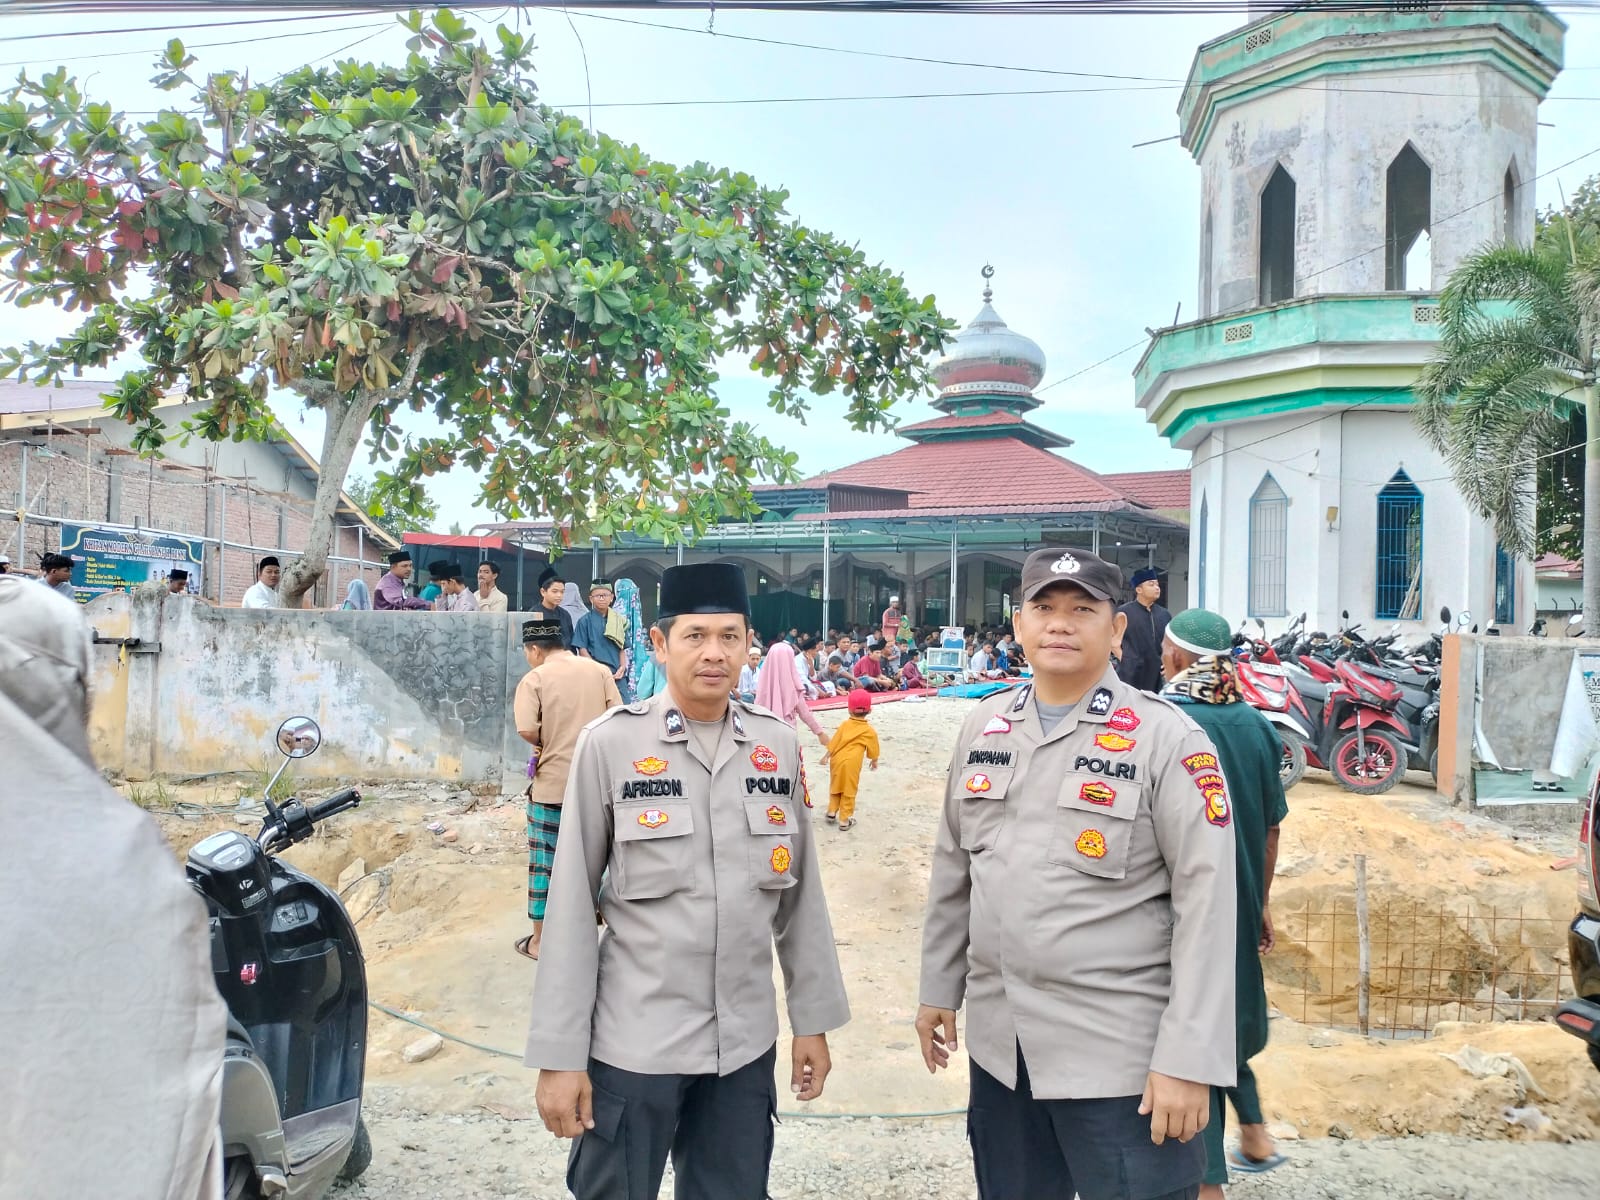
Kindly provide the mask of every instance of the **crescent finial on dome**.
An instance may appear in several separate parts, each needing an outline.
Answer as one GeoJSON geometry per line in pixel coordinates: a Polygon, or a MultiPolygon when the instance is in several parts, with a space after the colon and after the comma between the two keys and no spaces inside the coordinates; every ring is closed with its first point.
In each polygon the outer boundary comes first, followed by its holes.
{"type": "Polygon", "coordinates": [[[985,281],[986,285],[983,294],[983,301],[987,304],[992,300],[993,294],[992,288],[989,284],[995,274],[995,270],[992,264],[985,264],[981,271],[981,274],[985,281]]]}

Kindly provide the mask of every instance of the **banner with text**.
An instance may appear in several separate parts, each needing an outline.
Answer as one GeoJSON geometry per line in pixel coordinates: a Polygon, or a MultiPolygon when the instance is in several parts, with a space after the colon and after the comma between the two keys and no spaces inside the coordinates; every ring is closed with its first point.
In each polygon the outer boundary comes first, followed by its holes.
{"type": "Polygon", "coordinates": [[[110,529],[67,523],[61,524],[61,552],[75,559],[70,581],[81,603],[103,593],[126,590],[151,581],[164,581],[174,568],[189,571],[188,592],[200,593],[204,558],[204,542],[174,535],[124,529],[110,529]]]}

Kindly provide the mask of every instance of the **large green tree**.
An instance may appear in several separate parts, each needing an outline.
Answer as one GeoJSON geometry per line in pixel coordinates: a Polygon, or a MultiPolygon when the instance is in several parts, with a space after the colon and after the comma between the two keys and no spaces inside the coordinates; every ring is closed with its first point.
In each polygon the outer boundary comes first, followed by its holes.
{"type": "Polygon", "coordinates": [[[858,249],[787,216],[787,193],[705,163],[674,168],[540,104],[532,80],[531,41],[501,26],[491,47],[459,16],[408,14],[410,57],[396,67],[350,61],[256,85],[234,72],[193,78],[194,60],[174,41],[160,65],[162,86],[193,91],[195,104],[137,121],[87,97],[64,70],[20,81],[0,106],[0,257],[14,303],[59,305],[85,314],[72,334],[5,352],[0,373],[45,380],[103,367],[130,348],[143,358],[107,399],[112,412],[140,427],[138,448],[155,453],[169,436],[158,402],[181,380],[206,407],[184,432],[211,438],[259,436],[270,427],[269,389],[288,388],[326,417],[321,474],[305,556],[286,573],[285,594],[298,598],[325,569],[339,489],[358,446],[370,435],[385,496],[402,498],[425,477],[463,464],[482,472],[484,503],[510,517],[548,515],[573,535],[637,532],[690,538],[727,513],[752,511],[751,482],[794,478],[796,457],[729,412],[715,396],[721,360],[746,360],[771,380],[771,408],[802,415],[810,395],[841,391],[855,429],[884,424],[895,399],[918,392],[951,323],[858,249]],[[429,436],[402,432],[407,411],[434,413],[447,433],[429,436]]]}
{"type": "MultiPolygon", "coordinates": [[[[1600,564],[1600,396],[1595,385],[1600,362],[1600,232],[1584,223],[1562,220],[1544,224],[1532,245],[1490,247],[1470,257],[1452,273],[1441,298],[1441,340],[1436,356],[1425,369],[1418,384],[1417,422],[1432,444],[1440,450],[1467,502],[1492,521],[1501,542],[1525,554],[1534,553],[1538,494],[1536,464],[1561,455],[1571,438],[1573,412],[1582,414],[1585,432],[1582,556],[1586,564],[1600,564]]],[[[1600,570],[1584,571],[1585,607],[1600,613],[1600,570]]]]}

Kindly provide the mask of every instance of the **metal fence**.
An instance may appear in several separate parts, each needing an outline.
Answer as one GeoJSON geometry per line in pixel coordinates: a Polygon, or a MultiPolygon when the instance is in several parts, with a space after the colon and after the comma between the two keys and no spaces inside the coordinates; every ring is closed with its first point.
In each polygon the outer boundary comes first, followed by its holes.
{"type": "Polygon", "coordinates": [[[1417,901],[1366,903],[1363,863],[1358,863],[1358,885],[1351,897],[1325,904],[1273,911],[1277,948],[1262,961],[1270,1000],[1282,1013],[1302,1023],[1394,1037],[1425,1036],[1440,1021],[1478,1022],[1549,1019],[1566,987],[1566,920],[1509,909],[1463,905],[1430,907],[1417,901]]]}

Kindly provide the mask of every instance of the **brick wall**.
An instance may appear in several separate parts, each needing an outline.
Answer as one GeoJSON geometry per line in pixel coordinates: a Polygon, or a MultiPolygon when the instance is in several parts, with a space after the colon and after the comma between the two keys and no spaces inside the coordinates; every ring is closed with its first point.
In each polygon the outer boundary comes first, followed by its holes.
{"type": "MultiPolygon", "coordinates": [[[[304,495],[208,474],[203,468],[168,460],[145,460],[100,438],[65,431],[48,438],[32,434],[27,452],[28,513],[27,544],[19,548],[14,518],[0,525],[0,548],[19,566],[34,570],[42,554],[60,548],[59,528],[52,521],[131,526],[272,549],[287,565],[305,544],[311,511],[310,482],[284,471],[286,485],[301,484],[304,495]]],[[[255,581],[255,564],[264,551],[207,545],[203,594],[226,605],[237,605],[244,591],[255,581]]],[[[10,518],[21,506],[22,445],[0,445],[0,506],[10,518]]],[[[307,602],[323,607],[342,601],[347,583],[356,575],[354,562],[331,567],[307,602]],[[337,571],[337,595],[331,596],[337,571]]],[[[338,529],[333,554],[355,559],[361,541],[355,528],[338,529]]],[[[366,560],[379,564],[385,553],[367,537],[366,560]]],[[[361,575],[373,587],[381,572],[371,567],[361,575]]],[[[356,518],[347,514],[337,519],[340,526],[352,526],[356,518]]]]}

